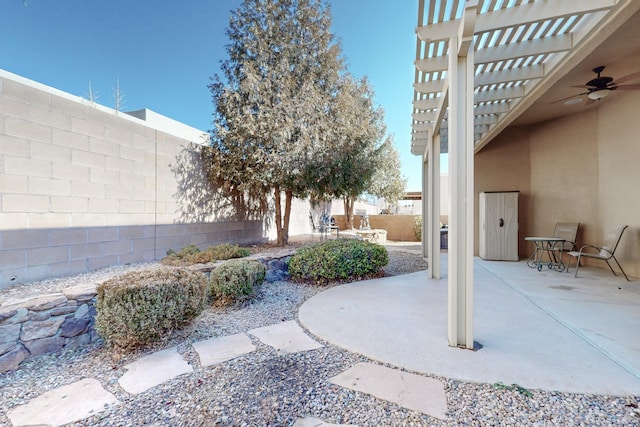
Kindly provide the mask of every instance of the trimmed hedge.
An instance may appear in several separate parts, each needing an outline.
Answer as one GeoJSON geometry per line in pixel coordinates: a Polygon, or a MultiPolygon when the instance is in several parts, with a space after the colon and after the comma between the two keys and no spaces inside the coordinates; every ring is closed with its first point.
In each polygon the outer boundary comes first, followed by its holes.
{"type": "Polygon", "coordinates": [[[125,350],[129,350],[160,339],[163,335],[177,328],[184,326],[204,309],[207,300],[208,280],[203,273],[176,268],[161,268],[161,269],[127,273],[103,282],[97,286],[97,303],[96,330],[108,345],[125,350]]]}
{"type": "Polygon", "coordinates": [[[221,260],[246,257],[251,254],[247,248],[242,248],[237,245],[225,244],[211,246],[204,250],[200,250],[197,245],[191,245],[184,247],[178,252],[171,250],[167,251],[167,256],[161,260],[161,263],[170,266],[180,266],[196,264],[204,264],[221,260]]]}
{"type": "Polygon", "coordinates": [[[289,274],[293,280],[309,282],[317,284],[327,284],[331,282],[343,282],[359,280],[382,275],[382,269],[388,262],[388,254],[386,248],[380,245],[361,240],[347,239],[337,239],[309,245],[301,248],[291,258],[289,262],[289,274]]]}
{"type": "Polygon", "coordinates": [[[210,281],[210,295],[217,300],[217,304],[227,305],[246,298],[253,296],[255,287],[261,285],[264,280],[266,272],[264,265],[260,261],[254,260],[231,260],[219,266],[211,272],[210,281]]]}

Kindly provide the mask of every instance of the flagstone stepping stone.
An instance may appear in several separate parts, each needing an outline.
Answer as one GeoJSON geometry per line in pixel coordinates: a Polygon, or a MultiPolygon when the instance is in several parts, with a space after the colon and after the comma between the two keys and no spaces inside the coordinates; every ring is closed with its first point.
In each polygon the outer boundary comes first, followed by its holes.
{"type": "Polygon", "coordinates": [[[138,394],[164,382],[183,374],[193,372],[193,368],[188,363],[177,351],[177,347],[172,347],[151,354],[143,357],[129,364],[124,367],[127,371],[118,381],[121,387],[130,394],[138,394]]]}
{"type": "Polygon", "coordinates": [[[248,331],[248,333],[257,337],[261,342],[274,348],[278,354],[285,354],[311,350],[323,347],[323,346],[309,337],[295,321],[289,321],[255,329],[248,331]]]}
{"type": "Polygon", "coordinates": [[[397,404],[408,409],[421,412],[427,415],[444,420],[446,419],[447,402],[443,384],[437,380],[370,363],[358,363],[348,370],[328,380],[332,383],[353,390],[362,392],[397,404]]]}
{"type": "Polygon", "coordinates": [[[293,427],[357,427],[356,425],[348,424],[335,424],[327,423],[319,419],[311,417],[306,417],[304,418],[300,418],[294,423],[293,427]]]}
{"type": "Polygon", "coordinates": [[[242,333],[233,335],[215,338],[194,343],[193,346],[199,357],[202,366],[208,366],[221,363],[251,352],[257,350],[247,335],[242,333]]]}
{"type": "Polygon", "coordinates": [[[97,380],[92,378],[88,378],[69,384],[47,392],[33,399],[29,403],[15,407],[7,412],[7,416],[14,427],[39,425],[58,426],[81,420],[96,414],[110,406],[119,404],[118,400],[112,394],[105,390],[97,380]]]}

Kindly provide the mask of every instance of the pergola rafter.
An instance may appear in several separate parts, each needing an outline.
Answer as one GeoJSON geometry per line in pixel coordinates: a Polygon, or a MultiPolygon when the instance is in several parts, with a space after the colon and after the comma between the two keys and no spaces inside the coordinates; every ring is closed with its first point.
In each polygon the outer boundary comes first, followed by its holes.
{"type": "MultiPolygon", "coordinates": [[[[502,104],[502,113],[513,111],[521,98],[534,96],[536,86],[548,87],[555,76],[555,68],[563,65],[563,60],[573,55],[597,32],[602,31],[604,27],[627,7],[631,0],[584,0],[580,1],[522,0],[501,1],[478,0],[478,12],[473,24],[473,39],[467,42],[474,45],[474,115],[481,116],[487,102],[494,101],[502,104]]],[[[447,77],[451,37],[457,37],[461,30],[463,11],[466,3],[461,0],[444,2],[433,0],[419,0],[419,13],[416,49],[413,124],[414,131],[425,129],[425,124],[437,134],[442,123],[435,119],[446,117],[438,109],[447,86],[447,77]]],[[[475,135],[476,150],[481,148],[517,117],[513,114],[503,114],[490,128],[475,135]]],[[[414,149],[413,154],[423,154],[414,149]]],[[[446,109],[448,105],[440,107],[446,109]]]]}

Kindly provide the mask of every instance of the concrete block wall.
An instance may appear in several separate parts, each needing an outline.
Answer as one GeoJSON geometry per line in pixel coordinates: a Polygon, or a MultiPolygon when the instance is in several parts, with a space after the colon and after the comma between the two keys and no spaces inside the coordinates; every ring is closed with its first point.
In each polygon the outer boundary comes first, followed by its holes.
{"type": "Polygon", "coordinates": [[[263,226],[261,221],[238,222],[229,219],[206,204],[207,185],[195,184],[202,177],[196,145],[202,141],[202,132],[151,112],[153,123],[102,106],[0,70],[0,288],[42,279],[80,273],[111,265],[153,260],[164,256],[167,250],[193,244],[203,246],[224,242],[246,243],[262,240],[263,226]],[[191,192],[200,193],[197,202],[192,202],[191,192]]]}

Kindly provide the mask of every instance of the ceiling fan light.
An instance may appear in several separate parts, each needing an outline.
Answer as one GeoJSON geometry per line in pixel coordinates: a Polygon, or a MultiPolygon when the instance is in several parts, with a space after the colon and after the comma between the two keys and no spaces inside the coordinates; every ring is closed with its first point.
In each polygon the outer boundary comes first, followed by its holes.
{"type": "Polygon", "coordinates": [[[589,98],[593,100],[599,100],[607,96],[609,91],[607,90],[600,90],[592,92],[591,92],[587,95],[588,97],[589,98]]]}

